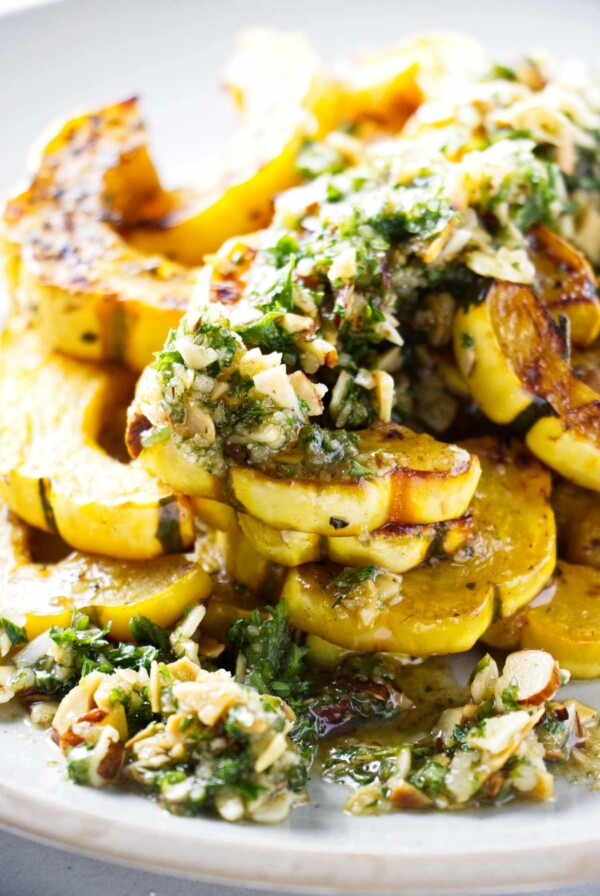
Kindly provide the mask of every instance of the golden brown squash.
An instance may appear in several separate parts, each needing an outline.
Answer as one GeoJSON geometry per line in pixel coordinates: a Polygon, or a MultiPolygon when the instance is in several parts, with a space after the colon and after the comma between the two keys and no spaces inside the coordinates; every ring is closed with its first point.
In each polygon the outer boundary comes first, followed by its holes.
{"type": "Polygon", "coordinates": [[[437,556],[453,554],[463,546],[472,533],[473,527],[472,518],[467,517],[442,523],[417,526],[390,524],[363,536],[333,537],[328,538],[315,534],[275,529],[247,514],[238,514],[239,524],[248,542],[256,552],[272,561],[288,567],[298,566],[304,563],[330,560],[341,565],[356,566],[372,563],[382,566],[395,573],[401,573],[416,566],[433,553],[437,556]]]}
{"type": "Polygon", "coordinates": [[[271,220],[274,195],[298,183],[296,160],[304,139],[329,131],[343,116],[343,101],[340,109],[340,86],[325,74],[317,56],[305,37],[298,34],[279,33],[267,28],[255,28],[242,33],[236,52],[226,75],[226,84],[234,96],[241,112],[241,123],[225,160],[206,188],[183,190],[175,195],[173,208],[161,219],[128,231],[128,240],[146,252],[159,252],[188,265],[201,264],[205,254],[217,250],[227,238],[265,226],[271,220]]]}
{"type": "Polygon", "coordinates": [[[476,76],[485,65],[482,47],[473,39],[451,31],[432,34],[415,35],[382,51],[366,53],[353,60],[345,72],[344,84],[348,95],[348,120],[373,120],[390,127],[400,128],[407,118],[425,99],[433,99],[447,90],[449,83],[464,82],[476,76]]]}
{"type": "Polygon", "coordinates": [[[14,302],[21,311],[33,316],[49,346],[78,358],[93,360],[118,360],[138,371],[149,363],[185,310],[196,277],[192,272],[159,256],[147,256],[126,243],[115,228],[132,223],[143,206],[151,201],[159,209],[164,197],[147,150],[145,132],[136,100],[130,100],[69,120],[45,145],[29,188],[8,201],[3,215],[4,243],[14,302]]]}
{"type": "Polygon", "coordinates": [[[373,572],[363,588],[340,594],[339,577],[342,568],[312,564],[289,571],[282,596],[291,619],[296,627],[350,650],[397,652],[417,656],[468,650],[490,625],[494,614],[510,615],[533,598],[552,574],[555,560],[554,519],[549,505],[550,477],[541,465],[517,444],[507,449],[490,437],[466,443],[468,450],[476,452],[481,461],[483,473],[473,501],[474,537],[454,558],[418,566],[402,576],[399,585],[391,588],[385,577],[382,588],[373,572]]]}
{"type": "Polygon", "coordinates": [[[31,544],[34,533],[2,505],[0,511],[0,617],[24,626],[30,640],[45,631],[52,625],[68,626],[74,610],[85,611],[98,626],[110,625],[110,637],[121,640],[132,640],[129,622],[134,615],[144,615],[163,628],[169,628],[182,616],[185,610],[208,596],[212,589],[212,581],[200,565],[183,556],[161,557],[147,562],[121,561],[75,553],[55,563],[34,562],[31,551],[31,544]]]}
{"type": "Polygon", "coordinates": [[[30,330],[14,329],[4,332],[0,353],[0,495],[14,512],[33,526],[59,534],[67,543],[78,549],[126,559],[145,559],[190,548],[194,540],[193,515],[189,501],[150,476],[136,463],[122,464],[107,454],[97,443],[103,424],[127,399],[132,387],[131,376],[121,369],[91,365],[46,352],[40,334],[30,330]]]}
{"type": "Polygon", "coordinates": [[[479,460],[465,449],[447,445],[394,424],[378,424],[359,434],[359,459],[374,475],[352,481],[279,479],[252,468],[236,467],[231,470],[231,484],[234,496],[250,515],[277,529],[286,529],[334,537],[360,535],[390,523],[420,524],[454,519],[463,515],[468,508],[480,475],[479,460]]]}
{"type": "MultiPolygon", "coordinates": [[[[232,498],[250,515],[274,528],[337,537],[363,534],[390,523],[418,524],[443,521],[461,517],[467,509],[480,475],[479,461],[466,451],[392,424],[378,425],[359,433],[359,462],[373,472],[372,476],[346,480],[324,479],[278,478],[251,467],[234,467],[230,470],[232,498]]],[[[185,448],[177,447],[170,438],[145,448],[137,432],[139,426],[149,425],[138,400],[130,415],[128,438],[130,451],[147,471],[187,495],[218,501],[225,501],[225,485],[204,468],[186,457],[185,448]]],[[[282,455],[279,459],[288,465],[298,463],[295,456],[282,455]]]]}
{"type": "Polygon", "coordinates": [[[458,573],[462,567],[445,568],[443,580],[432,566],[419,567],[403,576],[400,587],[385,599],[381,598],[382,581],[379,576],[367,584],[373,587],[357,590],[356,594],[341,600],[335,584],[344,567],[328,565],[309,564],[289,571],[282,595],[289,616],[294,626],[343,648],[363,652],[395,652],[415,656],[461,652],[470,649],[491,621],[493,613],[493,585],[486,581],[479,583],[472,589],[466,587],[467,581],[458,573]]]}
{"type": "Polygon", "coordinates": [[[540,225],[534,228],[531,234],[529,246],[529,255],[536,272],[536,288],[540,298],[556,320],[562,315],[568,319],[571,339],[576,346],[590,347],[600,332],[600,302],[597,294],[595,274],[585,256],[557,234],[540,225]]]}
{"type": "Polygon", "coordinates": [[[567,348],[563,335],[542,303],[528,287],[495,280],[483,301],[460,308],[455,317],[454,348],[459,368],[467,380],[472,396],[487,416],[496,423],[509,423],[516,420],[526,432],[526,444],[537,456],[556,471],[586,488],[600,490],[600,396],[577,377],[566,360],[567,348]]]}
{"type": "Polygon", "coordinates": [[[548,589],[545,602],[535,602],[523,612],[525,617],[521,632],[521,643],[523,647],[544,649],[551,653],[562,667],[578,678],[593,678],[600,675],[600,570],[585,566],[572,565],[561,561],[557,565],[556,576],[553,587],[548,589]]]}
{"type": "Polygon", "coordinates": [[[595,392],[600,393],[600,340],[596,340],[595,344],[584,350],[580,349],[574,349],[571,354],[571,363],[575,374],[595,392]]]}
{"type": "Polygon", "coordinates": [[[597,678],[600,674],[600,570],[589,566],[572,564],[559,560],[556,569],[556,574],[547,587],[527,606],[513,616],[491,626],[482,638],[485,643],[496,648],[511,650],[520,647],[543,649],[551,653],[561,666],[577,678],[597,678]]]}
{"type": "Polygon", "coordinates": [[[552,491],[552,504],[556,518],[559,548],[565,559],[572,563],[594,566],[600,569],[600,499],[597,493],[583,489],[571,483],[561,482],[552,491]]]}

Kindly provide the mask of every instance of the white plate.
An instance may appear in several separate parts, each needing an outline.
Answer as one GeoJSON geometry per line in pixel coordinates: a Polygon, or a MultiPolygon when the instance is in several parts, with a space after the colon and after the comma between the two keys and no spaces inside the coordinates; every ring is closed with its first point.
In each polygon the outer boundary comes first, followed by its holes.
{"type": "MultiPolygon", "coordinates": [[[[66,781],[61,758],[48,740],[5,711],[0,717],[0,823],[69,848],[149,867],[229,882],[336,891],[478,891],[600,879],[600,796],[580,787],[561,786],[555,804],[509,806],[503,810],[445,815],[409,814],[364,819],[350,818],[339,812],[345,791],[336,787],[312,786],[312,805],[299,810],[280,828],[231,826],[208,819],[173,818],[150,802],[129,795],[78,788],[66,781]]],[[[173,184],[192,180],[204,160],[216,154],[233,119],[218,91],[218,74],[238,28],[254,23],[306,29],[329,57],[383,44],[409,31],[446,27],[470,30],[504,55],[544,44],[554,51],[595,59],[600,28],[600,6],[596,0],[497,0],[493,3],[472,0],[403,2],[399,0],[339,0],[306,0],[288,4],[275,0],[205,2],[201,0],[76,0],[32,9],[0,19],[0,190],[7,190],[23,173],[24,159],[31,142],[56,115],[141,92],[163,166],[173,184]]],[[[580,698],[600,705],[600,685],[575,686],[580,698]]]]}

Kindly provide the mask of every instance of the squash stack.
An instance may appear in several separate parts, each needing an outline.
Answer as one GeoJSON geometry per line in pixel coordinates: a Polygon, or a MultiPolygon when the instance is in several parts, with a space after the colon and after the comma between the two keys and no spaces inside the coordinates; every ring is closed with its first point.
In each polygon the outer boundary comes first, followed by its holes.
{"type": "Polygon", "coordinates": [[[6,204],[2,239],[12,308],[0,355],[0,470],[2,577],[0,616],[25,626],[30,638],[83,608],[119,638],[129,638],[128,621],[139,612],[168,628],[194,603],[210,598],[202,632],[221,641],[233,620],[280,599],[295,629],[343,650],[421,657],[467,651],[480,639],[499,647],[532,646],[548,649],[577,676],[600,675],[597,628],[600,456],[600,402],[597,369],[600,310],[594,273],[582,253],[551,228],[561,172],[535,156],[534,142],[498,136],[478,155],[488,121],[482,119],[459,149],[445,137],[453,117],[436,122],[433,108],[414,112],[451,82],[474,85],[480,57],[468,41],[433,38],[362,60],[342,76],[326,75],[303,39],[259,31],[244,40],[228,79],[242,112],[241,130],[219,178],[206,190],[165,191],[155,173],[135,99],[71,120],[46,143],[30,186],[6,204]],[[424,358],[467,422],[461,433],[426,427],[402,406],[402,396],[422,387],[424,358]],[[299,187],[298,154],[322,151],[327,161],[326,226],[310,184],[299,187]],[[107,433],[122,417],[135,392],[127,417],[128,464],[108,450],[107,433]],[[33,550],[40,530],[60,540],[67,555],[52,563],[33,550]],[[364,216],[342,214],[346,197],[338,168],[364,204],[364,216]],[[502,164],[533,166],[514,189],[512,168],[485,179],[498,157],[502,164]],[[317,242],[322,234],[339,240],[341,247],[317,242]],[[358,279],[366,269],[372,277],[368,290],[358,279]],[[311,258],[297,255],[314,238],[311,258]],[[445,330],[427,342],[422,331],[445,330]]]}

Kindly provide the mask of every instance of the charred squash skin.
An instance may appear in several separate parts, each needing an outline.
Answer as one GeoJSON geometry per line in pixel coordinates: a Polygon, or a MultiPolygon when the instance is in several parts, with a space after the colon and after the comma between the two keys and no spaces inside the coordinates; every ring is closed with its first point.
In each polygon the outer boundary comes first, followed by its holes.
{"type": "Polygon", "coordinates": [[[495,281],[483,301],[459,310],[455,318],[454,347],[458,365],[467,381],[473,397],[487,416],[496,423],[512,423],[525,433],[526,443],[533,453],[556,471],[586,488],[600,491],[600,396],[577,377],[566,359],[568,354],[564,335],[542,303],[528,287],[495,281]]]}
{"type": "Polygon", "coordinates": [[[12,510],[33,526],[59,534],[71,547],[119,558],[141,560],[188,549],[194,542],[193,513],[188,499],[167,488],[134,463],[125,465],[110,457],[97,443],[103,423],[115,408],[126,401],[132,386],[130,373],[119,369],[86,364],[46,352],[38,332],[14,328],[4,332],[0,355],[0,495],[12,510]]]}
{"type": "Polygon", "coordinates": [[[136,100],[132,99],[68,121],[44,147],[29,189],[9,200],[3,214],[3,240],[14,306],[32,317],[50,346],[77,358],[99,361],[116,360],[140,371],[153,357],[184,312],[195,281],[195,273],[162,257],[145,255],[126,243],[116,230],[135,221],[140,208],[152,201],[156,209],[167,202],[147,150],[145,132],[136,100]]]}
{"type": "Polygon", "coordinates": [[[172,626],[189,607],[207,598],[212,589],[212,581],[200,565],[183,556],[161,557],[148,562],[122,561],[77,553],[73,553],[55,563],[35,562],[30,547],[35,532],[10,513],[5,505],[0,505],[0,615],[19,625],[24,624],[29,640],[33,639],[53,625],[68,626],[74,610],[84,611],[101,627],[110,623],[110,636],[119,640],[132,641],[129,620],[136,615],[144,615],[163,628],[172,626]]]}
{"type": "Polygon", "coordinates": [[[598,298],[594,272],[583,254],[555,233],[540,225],[533,229],[530,237],[529,256],[536,269],[536,290],[543,303],[557,321],[562,314],[569,321],[570,337],[575,345],[584,348],[591,346],[600,332],[600,302],[598,298]]]}
{"type": "Polygon", "coordinates": [[[399,585],[397,599],[384,603],[366,619],[359,601],[336,600],[335,589],[330,584],[341,568],[309,564],[290,571],[285,582],[282,597],[294,626],[349,650],[400,652],[415,656],[457,652],[469,649],[488,627],[494,615],[509,616],[533,598],[550,578],[555,565],[555,534],[553,514],[549,506],[550,478],[548,473],[527,451],[517,444],[507,448],[491,437],[467,442],[469,450],[476,451],[482,463],[483,473],[472,507],[474,526],[473,538],[462,553],[431,565],[423,564],[405,573],[399,585]]]}

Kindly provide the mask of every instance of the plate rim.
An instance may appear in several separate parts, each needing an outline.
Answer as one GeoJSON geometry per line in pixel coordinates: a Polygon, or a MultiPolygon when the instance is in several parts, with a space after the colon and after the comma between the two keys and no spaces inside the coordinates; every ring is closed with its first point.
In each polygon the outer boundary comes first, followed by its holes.
{"type": "Polygon", "coordinates": [[[12,832],[68,851],[102,860],[172,875],[229,885],[266,887],[280,892],[388,894],[398,892],[420,894],[440,893],[451,894],[474,892],[474,879],[485,882],[476,884],[476,893],[529,892],[534,888],[594,882],[600,879],[600,832],[552,843],[529,844],[521,848],[512,845],[460,854],[451,849],[422,853],[359,852],[354,841],[334,851],[300,843],[294,844],[292,834],[285,844],[258,844],[240,839],[235,842],[236,858],[235,866],[230,862],[232,842],[219,836],[223,823],[216,819],[210,835],[190,825],[184,832],[160,828],[113,816],[107,826],[106,820],[91,810],[55,801],[51,794],[27,793],[25,801],[20,787],[0,779],[0,826],[12,832]],[[264,849],[269,849],[269,864],[264,864],[264,849]],[[504,857],[510,857],[510,862],[497,862],[504,857]],[[98,838],[100,825],[105,828],[98,838]],[[51,816],[52,828],[47,827],[51,816]]]}

